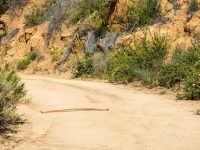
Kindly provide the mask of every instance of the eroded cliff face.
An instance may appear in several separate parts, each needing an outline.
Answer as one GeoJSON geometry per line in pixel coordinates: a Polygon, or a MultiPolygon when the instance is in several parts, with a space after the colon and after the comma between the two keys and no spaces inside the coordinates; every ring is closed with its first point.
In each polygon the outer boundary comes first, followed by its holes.
{"type": "MultiPolygon", "coordinates": [[[[84,22],[79,22],[75,25],[67,26],[67,20],[63,22],[61,29],[56,36],[54,42],[50,42],[48,46],[47,46],[45,41],[47,36],[47,27],[49,22],[48,21],[28,29],[25,25],[25,20],[24,15],[30,13],[33,6],[40,6],[45,2],[42,0],[36,1],[30,0],[28,4],[23,7],[22,13],[18,16],[12,17],[9,9],[0,19],[0,37],[5,37],[1,39],[1,66],[5,66],[8,62],[10,66],[14,67],[18,60],[24,58],[27,53],[33,50],[37,51],[38,55],[37,59],[31,63],[27,69],[23,72],[28,74],[37,73],[47,74],[60,73],[64,74],[67,70],[65,66],[69,66],[70,64],[77,55],[82,55],[85,51],[85,46],[88,41],[87,37],[90,31],[86,30],[83,26],[84,22]],[[74,43],[73,48],[66,62],[61,62],[62,58],[65,53],[67,48],[73,40],[74,43]],[[51,52],[58,52],[59,60],[52,61],[52,57],[51,52]],[[18,30],[15,34],[8,37],[3,35],[11,33],[16,30],[18,30]]],[[[160,16],[159,21],[148,26],[149,31],[154,32],[159,32],[162,34],[167,34],[171,37],[172,47],[178,44],[188,46],[192,39],[200,40],[200,10],[193,13],[187,13],[189,2],[188,0],[162,0],[160,4],[160,16]]],[[[119,48],[123,47],[125,49],[130,46],[134,46],[134,42],[143,35],[143,33],[146,28],[145,26],[137,27],[133,32],[129,32],[125,26],[114,20],[125,19],[127,16],[128,7],[133,3],[131,0],[118,0],[109,16],[108,23],[109,32],[119,33],[114,41],[114,47],[119,48]]],[[[98,41],[96,45],[96,53],[103,52],[106,40],[111,35],[105,35],[93,40],[98,41]]],[[[200,9],[200,0],[198,0],[198,6],[200,9]]],[[[170,59],[170,52],[169,57],[170,59]]]]}

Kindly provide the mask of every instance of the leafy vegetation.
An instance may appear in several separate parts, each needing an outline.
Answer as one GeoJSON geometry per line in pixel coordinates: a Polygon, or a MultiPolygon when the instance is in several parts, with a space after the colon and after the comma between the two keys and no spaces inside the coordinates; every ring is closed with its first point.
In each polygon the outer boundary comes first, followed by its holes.
{"type": "Polygon", "coordinates": [[[18,104],[26,102],[26,101],[27,100],[23,99],[26,94],[26,89],[25,91],[24,83],[21,82],[21,80],[14,71],[5,71],[1,69],[0,70],[0,131],[4,130],[9,125],[14,123],[19,120],[19,117],[17,113],[16,115],[16,107],[18,104]]]}
{"type": "Polygon", "coordinates": [[[89,29],[99,32],[106,28],[107,22],[110,14],[109,9],[116,5],[117,0],[109,0],[105,1],[99,0],[84,0],[80,2],[80,4],[74,9],[73,10],[71,16],[71,20],[74,24],[81,20],[86,20],[86,24],[89,29]]]}
{"type": "Polygon", "coordinates": [[[88,78],[89,77],[104,78],[104,74],[105,76],[107,73],[109,62],[107,54],[102,54],[104,53],[92,56],[88,54],[86,54],[83,58],[79,57],[76,57],[75,61],[72,63],[71,70],[72,73],[74,78],[80,77],[84,77],[88,78]]]}
{"type": "Polygon", "coordinates": [[[182,99],[200,99],[200,44],[196,42],[192,42],[191,46],[189,46],[186,50],[179,46],[175,48],[171,61],[164,62],[165,58],[168,53],[170,46],[170,38],[166,35],[161,35],[157,33],[152,34],[152,33],[145,32],[144,36],[139,39],[135,42],[135,46],[125,50],[126,51],[117,50],[113,50],[107,54],[105,54],[100,57],[90,56],[86,56],[82,59],[78,58],[74,63],[72,72],[75,77],[95,77],[107,79],[113,83],[118,83],[127,84],[135,80],[140,81],[146,86],[150,88],[157,86],[163,86],[169,88],[173,88],[177,86],[183,87],[183,92],[177,94],[177,98],[182,99]],[[103,61],[106,63],[102,64],[98,63],[103,61]],[[100,64],[99,66],[96,64],[100,64]]]}
{"type": "Polygon", "coordinates": [[[198,10],[198,4],[197,0],[191,0],[188,7],[187,13],[193,13],[198,10]]]}
{"type": "Polygon", "coordinates": [[[42,6],[42,8],[33,8],[33,9],[30,13],[25,15],[26,22],[26,26],[28,27],[32,27],[40,24],[47,20],[51,13],[52,13],[54,4],[56,3],[56,0],[45,0],[45,2],[42,6]]]}
{"type": "Polygon", "coordinates": [[[86,55],[82,58],[77,57],[73,64],[72,65],[72,73],[74,78],[77,78],[82,76],[83,77],[92,77],[94,72],[93,61],[92,57],[88,55],[86,55]]]}
{"type": "Polygon", "coordinates": [[[44,19],[44,14],[45,16],[44,11],[40,10],[42,9],[36,8],[38,9],[34,10],[29,14],[25,15],[26,22],[26,26],[28,27],[32,27],[37,25],[41,23],[44,19]]]}
{"type": "Polygon", "coordinates": [[[134,78],[136,78],[140,80],[146,85],[152,86],[153,85],[153,81],[156,76],[158,68],[158,64],[162,63],[169,47],[169,41],[167,36],[166,35],[162,36],[161,35],[157,33],[153,34],[154,35],[145,33],[143,37],[138,41],[136,42],[134,50],[131,46],[128,50],[124,51],[120,51],[115,54],[114,55],[110,60],[108,71],[110,72],[109,75],[109,80],[112,82],[123,83],[127,83],[125,84],[132,82],[134,78]],[[148,34],[149,38],[147,36],[148,34]]]}
{"type": "Polygon", "coordinates": [[[159,12],[158,7],[158,0],[149,0],[145,1],[139,0],[135,2],[134,2],[130,8],[129,7],[128,16],[128,23],[132,24],[131,25],[136,21],[138,20],[140,22],[140,26],[141,25],[149,24],[153,18],[157,17],[159,12]]]}
{"type": "Polygon", "coordinates": [[[56,49],[51,51],[50,50],[51,59],[52,57],[52,62],[58,61],[60,58],[62,54],[62,52],[56,49]]]}
{"type": "Polygon", "coordinates": [[[200,44],[196,42],[192,42],[190,46],[186,50],[184,49],[179,46],[177,46],[174,52],[171,62],[163,64],[159,74],[160,76],[159,80],[161,85],[167,87],[173,87],[177,84],[183,84],[184,88],[184,92],[180,94],[181,93],[176,94],[179,99],[183,98],[190,99],[200,99],[200,87],[199,89],[200,79],[200,64],[200,44]]]}
{"type": "Polygon", "coordinates": [[[25,59],[19,60],[19,62],[17,64],[17,69],[22,70],[26,69],[30,63],[36,59],[37,53],[34,51],[30,51],[27,55],[25,59]]]}

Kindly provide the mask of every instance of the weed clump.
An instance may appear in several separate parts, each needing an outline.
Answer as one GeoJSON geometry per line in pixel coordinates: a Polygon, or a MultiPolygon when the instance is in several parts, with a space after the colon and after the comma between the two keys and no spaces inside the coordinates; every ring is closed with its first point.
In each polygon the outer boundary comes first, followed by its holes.
{"type": "Polygon", "coordinates": [[[58,61],[60,58],[62,54],[62,52],[57,49],[50,51],[51,59],[52,57],[52,62],[58,61]]]}
{"type": "Polygon", "coordinates": [[[130,25],[131,27],[134,23],[134,26],[144,25],[149,24],[153,21],[151,20],[156,18],[157,16],[158,18],[159,11],[159,7],[160,1],[156,0],[148,0],[144,1],[140,0],[138,1],[133,3],[131,7],[129,8],[128,13],[128,22],[130,25]]]}
{"type": "Polygon", "coordinates": [[[26,26],[29,27],[33,27],[42,23],[47,20],[48,20],[48,17],[52,15],[53,11],[53,8],[56,3],[56,0],[45,0],[45,3],[43,4],[41,8],[35,8],[37,7],[33,8],[33,9],[30,13],[25,15],[26,22],[26,26]]]}
{"type": "Polygon", "coordinates": [[[94,69],[93,64],[93,60],[91,56],[87,55],[86,55],[82,58],[77,57],[73,64],[72,65],[72,73],[74,78],[83,77],[92,77],[93,75],[94,69]]]}
{"type": "Polygon", "coordinates": [[[85,78],[91,77],[100,78],[104,78],[104,76],[107,72],[109,63],[109,60],[107,55],[103,53],[95,55],[92,55],[86,54],[83,58],[79,57],[78,56],[72,64],[71,69],[74,78],[83,77],[87,77],[85,78]]]}
{"type": "Polygon", "coordinates": [[[143,37],[138,41],[138,44],[135,44],[135,48],[134,49],[130,47],[128,50],[123,51],[119,51],[111,57],[108,70],[110,71],[108,78],[111,82],[123,83],[127,84],[131,82],[136,78],[140,80],[146,85],[152,86],[153,83],[156,76],[159,64],[162,64],[165,56],[166,56],[168,48],[169,48],[169,40],[167,36],[168,35],[165,35],[161,36],[161,35],[157,33],[153,34],[154,35],[145,33],[143,37]],[[148,38],[147,35],[151,37],[148,38]]]}
{"type": "Polygon", "coordinates": [[[193,13],[198,10],[198,4],[197,0],[191,0],[189,4],[187,12],[188,14],[193,13]]]}
{"type": "Polygon", "coordinates": [[[34,10],[29,14],[25,15],[26,22],[26,26],[29,27],[33,27],[40,24],[43,20],[44,19],[44,15],[45,15],[43,10],[42,12],[42,10],[38,8],[34,10]]]}
{"type": "Polygon", "coordinates": [[[23,99],[26,94],[24,83],[21,82],[21,80],[14,71],[5,71],[1,69],[0,70],[0,132],[1,132],[6,129],[8,125],[12,124],[19,120],[19,116],[16,113],[16,106],[20,103],[24,103],[25,101],[25,99],[23,99]]]}
{"type": "Polygon", "coordinates": [[[36,59],[37,55],[38,54],[34,51],[32,51],[28,53],[25,59],[19,60],[19,62],[17,64],[17,69],[22,70],[26,69],[30,63],[36,59]]]}
{"type": "Polygon", "coordinates": [[[107,22],[109,18],[110,12],[108,11],[113,9],[109,9],[116,5],[117,0],[109,0],[105,1],[99,0],[81,0],[75,9],[73,9],[71,16],[71,22],[74,24],[78,22],[79,21],[86,21],[86,26],[90,29],[99,32],[103,31],[106,28],[107,22]]]}

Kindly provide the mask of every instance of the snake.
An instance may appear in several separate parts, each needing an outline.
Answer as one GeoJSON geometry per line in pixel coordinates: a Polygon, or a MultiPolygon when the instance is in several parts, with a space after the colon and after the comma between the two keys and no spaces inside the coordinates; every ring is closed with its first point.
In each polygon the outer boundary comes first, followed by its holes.
{"type": "Polygon", "coordinates": [[[90,108],[75,108],[71,109],[66,109],[56,110],[42,111],[39,112],[43,113],[49,113],[62,112],[68,112],[81,111],[109,111],[109,109],[104,109],[90,108]]]}

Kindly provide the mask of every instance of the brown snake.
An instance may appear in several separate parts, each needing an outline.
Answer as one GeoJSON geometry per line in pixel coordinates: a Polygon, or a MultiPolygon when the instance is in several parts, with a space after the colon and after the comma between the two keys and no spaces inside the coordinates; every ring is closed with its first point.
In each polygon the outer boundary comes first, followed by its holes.
{"type": "Polygon", "coordinates": [[[48,113],[61,112],[68,112],[81,111],[109,111],[109,109],[103,109],[89,108],[76,108],[72,109],[67,109],[57,110],[43,111],[39,111],[42,113],[48,113]]]}

